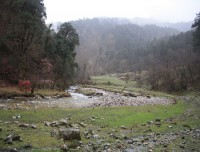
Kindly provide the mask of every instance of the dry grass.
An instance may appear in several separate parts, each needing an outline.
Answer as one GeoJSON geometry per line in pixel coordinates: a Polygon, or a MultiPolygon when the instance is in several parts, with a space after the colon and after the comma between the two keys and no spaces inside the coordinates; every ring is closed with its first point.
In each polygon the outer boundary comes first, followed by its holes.
{"type": "MultiPolygon", "coordinates": [[[[0,96],[19,96],[23,95],[21,96],[26,95],[26,96],[29,95],[31,94],[29,93],[20,92],[17,88],[18,87],[3,87],[1,88],[0,89],[0,96]]],[[[67,95],[69,94],[63,91],[61,91],[46,89],[39,89],[41,90],[36,90],[34,94],[38,95],[49,96],[64,95],[62,94],[67,95]]]]}

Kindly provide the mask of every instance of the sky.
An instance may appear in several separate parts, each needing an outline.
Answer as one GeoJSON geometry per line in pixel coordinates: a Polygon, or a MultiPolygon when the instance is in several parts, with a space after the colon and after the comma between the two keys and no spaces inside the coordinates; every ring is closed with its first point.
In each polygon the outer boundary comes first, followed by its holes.
{"type": "Polygon", "coordinates": [[[199,11],[200,13],[200,0],[44,0],[45,5],[47,14],[47,23],[58,22],[62,22],[81,19],[85,18],[104,17],[116,17],[135,18],[135,17],[155,19],[160,21],[175,22],[180,22],[193,21],[199,11]]]}

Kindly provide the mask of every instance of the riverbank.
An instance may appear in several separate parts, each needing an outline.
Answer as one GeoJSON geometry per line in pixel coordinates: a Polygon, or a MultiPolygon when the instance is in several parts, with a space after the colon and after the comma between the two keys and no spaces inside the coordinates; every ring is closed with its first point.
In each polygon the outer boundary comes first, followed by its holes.
{"type": "Polygon", "coordinates": [[[155,105],[163,105],[176,104],[176,101],[177,102],[175,98],[167,97],[158,97],[151,95],[145,96],[147,95],[143,95],[136,93],[131,92],[120,93],[116,93],[94,88],[84,88],[73,86],[68,90],[66,91],[66,95],[63,95],[63,93],[59,94],[54,94],[56,95],[51,94],[51,96],[47,96],[35,94],[35,95],[30,97],[16,96],[12,98],[6,99],[1,99],[0,102],[0,109],[25,109],[23,108],[30,109],[36,107],[51,107],[72,108],[88,108],[105,107],[134,106],[155,105]]]}
{"type": "Polygon", "coordinates": [[[1,87],[0,90],[0,99],[13,99],[17,98],[16,99],[21,97],[28,98],[38,97],[42,98],[49,97],[57,97],[55,96],[60,97],[58,96],[63,97],[70,97],[70,94],[66,93],[68,92],[54,90],[46,89],[37,89],[34,94],[32,94],[28,92],[27,93],[19,91],[17,88],[18,87],[1,87]]]}

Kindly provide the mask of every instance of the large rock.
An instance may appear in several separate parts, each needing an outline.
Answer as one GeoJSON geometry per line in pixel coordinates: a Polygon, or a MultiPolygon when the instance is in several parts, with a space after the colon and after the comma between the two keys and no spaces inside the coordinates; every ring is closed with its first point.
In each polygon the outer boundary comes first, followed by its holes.
{"type": "Polygon", "coordinates": [[[60,128],[59,131],[59,137],[63,138],[63,140],[81,140],[80,131],[79,129],[71,128],[60,128]]]}

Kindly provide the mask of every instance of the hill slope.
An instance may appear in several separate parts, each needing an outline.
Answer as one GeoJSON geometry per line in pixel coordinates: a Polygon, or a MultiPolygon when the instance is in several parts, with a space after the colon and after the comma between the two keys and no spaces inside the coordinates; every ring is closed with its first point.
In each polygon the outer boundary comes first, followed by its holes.
{"type": "Polygon", "coordinates": [[[146,46],[148,44],[153,40],[171,36],[180,32],[174,29],[170,28],[159,27],[155,25],[150,25],[140,26],[135,24],[131,24],[131,23],[124,19],[94,18],[96,19],[88,19],[75,21],[71,22],[74,27],[79,35],[80,41],[80,46],[76,49],[77,55],[77,61],[79,64],[79,75],[86,76],[86,74],[93,75],[98,75],[96,74],[119,72],[131,71],[130,67],[127,68],[126,64],[131,64],[126,61],[136,57],[146,46]]]}

